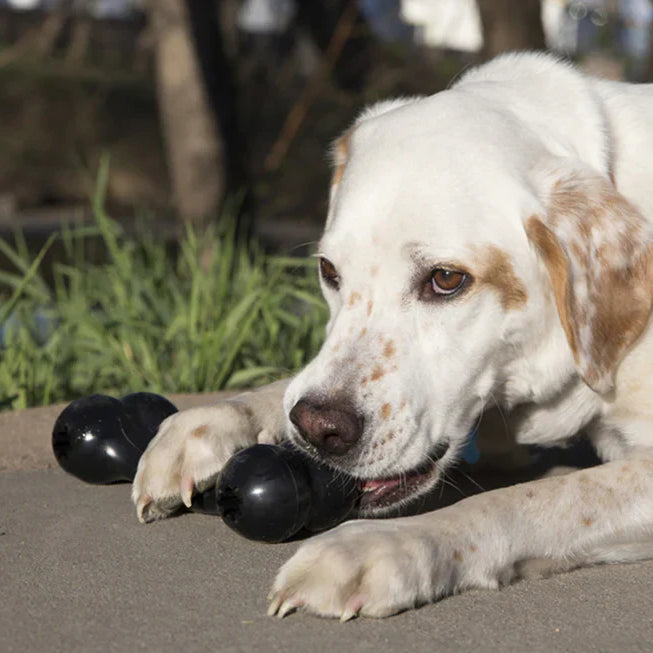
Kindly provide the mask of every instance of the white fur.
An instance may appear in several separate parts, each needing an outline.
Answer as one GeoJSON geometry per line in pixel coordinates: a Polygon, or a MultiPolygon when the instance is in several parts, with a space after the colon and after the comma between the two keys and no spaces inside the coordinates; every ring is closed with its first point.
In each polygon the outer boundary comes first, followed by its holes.
{"type": "MultiPolygon", "coordinates": [[[[600,380],[598,393],[583,382],[557,313],[546,268],[528,240],[523,224],[531,215],[544,215],[556,180],[575,171],[614,182],[618,190],[652,224],[653,214],[653,88],[593,80],[549,56],[526,54],[505,56],[468,73],[451,89],[430,97],[384,102],[363,112],[350,134],[346,167],[333,192],[320,252],[338,268],[340,289],[322,288],[331,311],[325,344],[317,357],[293,380],[202,412],[170,417],[142,458],[132,492],[141,520],[159,518],[188,497],[194,483],[201,487],[214,478],[229,453],[244,444],[284,437],[284,417],[303,396],[346,396],[365,416],[365,429],[355,454],[331,461],[361,479],[394,476],[415,468],[440,441],[451,443],[440,468],[452,463],[486,404],[495,399],[514,412],[515,437],[522,443],[550,444],[564,441],[585,427],[607,463],[593,469],[482,494],[436,512],[404,519],[350,522],[305,543],[281,570],[275,582],[270,612],[282,616],[298,606],[320,615],[349,618],[357,614],[384,616],[469,587],[495,587],[510,580],[525,560],[548,558],[553,568],[653,557],[653,331],[649,328],[623,359],[613,380],[600,380]],[[413,284],[423,269],[452,261],[475,266],[482,246],[505,251],[528,297],[523,306],[507,309],[491,287],[438,305],[420,300],[413,284]],[[190,430],[209,425],[208,446],[191,441],[190,430]],[[277,404],[284,389],[283,415],[277,404]]],[[[617,222],[594,236],[598,244],[611,240],[623,227],[617,222]]],[[[587,289],[576,278],[574,287],[580,297],[587,289]]],[[[301,444],[295,429],[287,425],[287,435],[301,444]]],[[[590,337],[582,331],[581,346],[590,337]]]]}

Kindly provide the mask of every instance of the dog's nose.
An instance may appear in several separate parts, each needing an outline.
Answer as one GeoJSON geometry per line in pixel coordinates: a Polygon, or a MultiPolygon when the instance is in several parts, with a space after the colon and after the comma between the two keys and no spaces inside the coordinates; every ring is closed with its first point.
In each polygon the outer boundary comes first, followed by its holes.
{"type": "Polygon", "coordinates": [[[289,417],[302,437],[318,449],[332,455],[343,455],[352,448],[362,435],[363,427],[363,419],[351,410],[334,404],[318,404],[306,399],[302,399],[291,409],[289,417]]]}

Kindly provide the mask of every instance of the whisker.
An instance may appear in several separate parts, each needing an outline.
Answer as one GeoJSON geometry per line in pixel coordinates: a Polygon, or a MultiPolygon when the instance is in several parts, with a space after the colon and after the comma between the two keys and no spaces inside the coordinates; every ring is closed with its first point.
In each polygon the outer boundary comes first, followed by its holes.
{"type": "Polygon", "coordinates": [[[447,485],[455,490],[459,494],[463,497],[468,496],[460,487],[449,478],[448,479],[444,473],[442,477],[442,483],[444,487],[445,483],[447,485]]]}
{"type": "Polygon", "coordinates": [[[500,404],[493,393],[489,392],[488,394],[494,403],[501,417],[505,432],[510,438],[511,434],[508,424],[506,415],[500,404]]]}
{"type": "MultiPolygon", "coordinates": [[[[289,253],[291,253],[300,248],[312,245],[317,245],[319,242],[319,240],[310,240],[312,241],[308,241],[296,244],[291,247],[286,251],[289,253]]],[[[315,257],[318,256],[314,254],[310,254],[309,257],[315,257]]]]}
{"type": "Polygon", "coordinates": [[[486,488],[485,488],[467,473],[459,469],[458,471],[463,475],[482,492],[486,492],[486,488]]]}

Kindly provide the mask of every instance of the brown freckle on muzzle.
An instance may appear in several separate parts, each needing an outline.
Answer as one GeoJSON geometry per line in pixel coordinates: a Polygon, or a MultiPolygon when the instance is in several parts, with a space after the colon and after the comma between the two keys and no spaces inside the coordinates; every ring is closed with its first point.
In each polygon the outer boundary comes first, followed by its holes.
{"type": "Polygon", "coordinates": [[[461,562],[463,559],[462,553],[460,551],[456,550],[455,549],[453,556],[456,561],[461,562]]]}
{"type": "Polygon", "coordinates": [[[372,300],[368,300],[367,305],[367,316],[370,316],[372,311],[373,305],[373,304],[372,300]]]}
{"type": "Polygon", "coordinates": [[[587,527],[589,527],[593,524],[593,520],[590,518],[584,518],[583,520],[583,524],[587,527]]]}
{"type": "Polygon", "coordinates": [[[365,386],[367,384],[368,380],[367,376],[366,378],[365,376],[361,381],[360,385],[363,386],[365,386]]]}
{"type": "Polygon", "coordinates": [[[377,365],[373,370],[371,376],[371,380],[374,381],[378,380],[386,374],[386,372],[381,366],[377,365]]]}
{"type": "Polygon", "coordinates": [[[383,419],[387,419],[390,417],[391,413],[391,408],[389,403],[384,403],[381,409],[381,415],[383,419]]]}
{"type": "Polygon", "coordinates": [[[391,358],[396,352],[396,350],[394,344],[392,340],[388,340],[384,348],[383,355],[387,358],[391,358]]]}

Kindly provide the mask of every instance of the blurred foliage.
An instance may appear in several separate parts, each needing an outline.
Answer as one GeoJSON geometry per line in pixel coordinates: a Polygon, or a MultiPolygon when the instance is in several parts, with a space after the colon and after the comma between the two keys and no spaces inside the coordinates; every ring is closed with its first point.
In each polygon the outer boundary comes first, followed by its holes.
{"type": "Polygon", "coordinates": [[[0,407],[21,408],[71,399],[95,392],[119,394],[142,390],[165,393],[198,392],[257,385],[292,373],[313,357],[322,343],[327,308],[320,301],[314,261],[265,255],[255,244],[240,244],[231,225],[199,235],[189,228],[175,251],[150,231],[130,237],[104,213],[107,168],[104,164],[93,202],[95,224],[87,228],[67,228],[51,238],[32,261],[24,240],[18,234],[13,245],[0,239],[0,253],[10,260],[14,269],[0,274],[0,407]],[[53,240],[60,240],[66,256],[53,264],[51,281],[46,281],[39,267],[53,240]],[[88,239],[100,236],[109,258],[100,264],[88,257],[88,239]]]}

